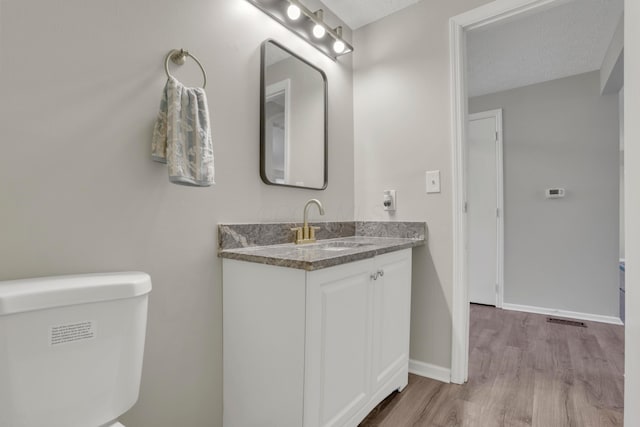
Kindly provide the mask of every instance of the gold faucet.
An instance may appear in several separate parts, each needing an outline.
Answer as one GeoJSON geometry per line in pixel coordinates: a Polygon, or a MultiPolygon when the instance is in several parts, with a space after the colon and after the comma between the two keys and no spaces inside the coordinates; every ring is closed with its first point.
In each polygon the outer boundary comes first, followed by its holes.
{"type": "Polygon", "coordinates": [[[316,242],[315,233],[316,229],[317,230],[321,228],[319,227],[308,226],[308,211],[311,204],[317,205],[321,215],[324,215],[324,209],[320,201],[316,199],[311,199],[306,202],[304,209],[303,227],[297,227],[290,229],[295,232],[295,243],[297,244],[312,243],[316,242]]]}

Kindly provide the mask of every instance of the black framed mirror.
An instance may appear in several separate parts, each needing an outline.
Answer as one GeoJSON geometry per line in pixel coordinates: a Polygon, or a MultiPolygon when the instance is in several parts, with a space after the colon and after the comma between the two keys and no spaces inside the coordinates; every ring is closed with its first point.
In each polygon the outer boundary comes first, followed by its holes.
{"type": "Polygon", "coordinates": [[[261,45],[261,73],[260,168],[260,176],[266,184],[320,190],[327,188],[328,176],[328,143],[327,120],[328,112],[327,79],[324,72],[292,52],[274,40],[268,39],[261,45]]]}

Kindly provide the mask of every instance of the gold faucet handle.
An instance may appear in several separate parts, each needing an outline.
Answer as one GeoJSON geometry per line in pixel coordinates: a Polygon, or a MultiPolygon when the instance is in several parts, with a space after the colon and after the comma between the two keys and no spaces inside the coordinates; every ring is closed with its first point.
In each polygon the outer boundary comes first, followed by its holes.
{"type": "Polygon", "coordinates": [[[309,229],[309,239],[313,241],[317,240],[316,239],[315,234],[316,230],[320,230],[321,228],[322,227],[310,226],[309,229]]]}
{"type": "Polygon", "coordinates": [[[300,243],[303,239],[303,232],[302,227],[295,227],[290,229],[295,233],[295,243],[300,243]]]}

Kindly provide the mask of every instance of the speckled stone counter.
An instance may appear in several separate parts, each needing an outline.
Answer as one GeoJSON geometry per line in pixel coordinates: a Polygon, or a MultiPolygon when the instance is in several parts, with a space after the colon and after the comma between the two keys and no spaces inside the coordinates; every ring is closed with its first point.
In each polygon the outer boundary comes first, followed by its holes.
{"type": "Polygon", "coordinates": [[[297,245],[291,242],[294,234],[289,229],[301,225],[292,223],[262,224],[220,224],[218,228],[219,253],[220,257],[311,271],[373,257],[385,253],[423,245],[426,238],[426,223],[422,222],[331,222],[310,224],[321,228],[317,233],[318,239],[317,243],[297,245]]]}

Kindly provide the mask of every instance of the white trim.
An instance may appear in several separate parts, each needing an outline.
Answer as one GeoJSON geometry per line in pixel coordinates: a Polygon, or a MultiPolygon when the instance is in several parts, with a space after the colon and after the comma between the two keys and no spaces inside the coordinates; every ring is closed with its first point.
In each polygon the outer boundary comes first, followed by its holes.
{"type": "Polygon", "coordinates": [[[520,17],[525,14],[532,13],[536,13],[569,2],[573,0],[495,0],[495,1],[456,16],[452,18],[459,25],[464,28],[465,31],[484,27],[497,22],[504,22],[515,17],[520,17]]]}
{"type": "MultiPolygon", "coordinates": [[[[504,183],[503,142],[503,127],[502,120],[503,114],[502,109],[496,109],[470,114],[467,116],[469,121],[486,119],[491,118],[495,120],[496,128],[496,179],[496,207],[499,211],[496,220],[496,280],[498,287],[496,294],[495,304],[497,308],[502,308],[504,301],[504,183]]],[[[463,141],[464,153],[468,153],[466,141],[463,141]]],[[[468,245],[464,245],[468,250],[468,245]]]]}
{"type": "Polygon", "coordinates": [[[469,316],[468,291],[466,276],[466,262],[464,250],[466,239],[466,216],[464,209],[466,194],[464,170],[465,162],[463,152],[467,117],[466,48],[465,31],[480,28],[498,22],[503,22],[518,15],[536,12],[568,2],[570,0],[498,0],[454,17],[450,19],[450,72],[452,163],[453,236],[453,269],[452,314],[451,381],[455,383],[464,383],[468,378],[469,316]]]}
{"type": "Polygon", "coordinates": [[[409,360],[409,373],[432,379],[446,383],[450,383],[450,369],[435,365],[414,360],[409,360]]]}
{"type": "Polygon", "coordinates": [[[623,325],[621,319],[613,316],[609,316],[586,313],[567,311],[563,310],[539,307],[514,304],[504,303],[503,306],[504,310],[524,312],[532,313],[536,314],[549,315],[572,319],[590,321],[618,325],[623,325]]]}
{"type": "Polygon", "coordinates": [[[456,18],[451,18],[450,23],[450,48],[451,94],[452,170],[453,232],[453,278],[452,301],[452,343],[451,382],[461,384],[468,380],[468,357],[469,323],[468,290],[466,276],[466,253],[464,249],[466,242],[466,215],[465,208],[466,192],[464,176],[464,168],[463,142],[466,136],[467,91],[466,86],[466,48],[464,28],[456,22],[456,18]]]}
{"type": "Polygon", "coordinates": [[[488,118],[495,118],[496,120],[500,120],[500,124],[501,123],[502,117],[502,109],[496,109],[494,110],[490,110],[474,113],[470,113],[468,116],[468,120],[480,120],[488,118]]]}
{"type": "Polygon", "coordinates": [[[496,118],[496,124],[498,135],[496,164],[498,175],[497,173],[498,200],[497,200],[499,212],[498,223],[498,249],[497,254],[498,264],[497,268],[498,282],[498,307],[503,307],[504,301],[504,262],[505,264],[504,247],[505,243],[504,238],[505,233],[504,210],[504,162],[503,151],[504,147],[503,134],[503,119],[502,108],[496,118]]]}

